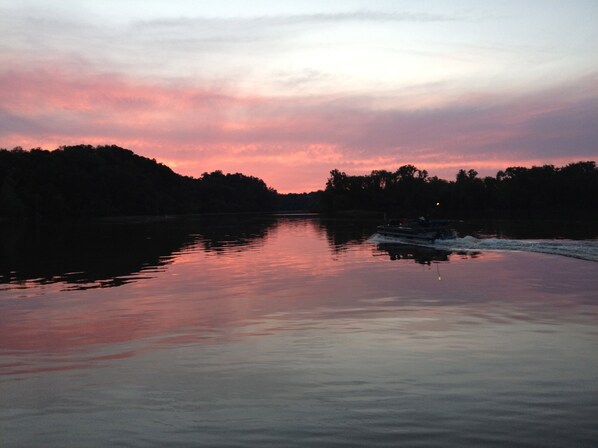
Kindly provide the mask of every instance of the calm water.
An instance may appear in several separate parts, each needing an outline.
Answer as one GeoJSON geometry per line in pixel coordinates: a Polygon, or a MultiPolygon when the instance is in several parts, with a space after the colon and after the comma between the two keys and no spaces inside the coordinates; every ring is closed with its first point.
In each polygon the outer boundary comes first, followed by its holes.
{"type": "Polygon", "coordinates": [[[598,229],[594,226],[543,226],[461,223],[459,240],[434,247],[405,246],[373,236],[376,224],[324,221],[314,217],[217,217],[201,220],[53,225],[31,228],[3,225],[0,251],[0,447],[131,447],[254,446],[598,447],[598,261],[598,229]]]}

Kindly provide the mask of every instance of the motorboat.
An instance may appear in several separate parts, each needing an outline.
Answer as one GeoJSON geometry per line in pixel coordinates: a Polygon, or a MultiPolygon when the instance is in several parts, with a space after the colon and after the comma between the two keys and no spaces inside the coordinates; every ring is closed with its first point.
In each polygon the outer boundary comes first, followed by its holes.
{"type": "Polygon", "coordinates": [[[398,238],[405,241],[430,242],[440,239],[452,239],[456,237],[456,232],[451,226],[449,221],[445,220],[431,220],[421,217],[419,219],[413,220],[402,220],[400,221],[392,220],[387,223],[377,227],[377,232],[382,235],[398,238]]]}

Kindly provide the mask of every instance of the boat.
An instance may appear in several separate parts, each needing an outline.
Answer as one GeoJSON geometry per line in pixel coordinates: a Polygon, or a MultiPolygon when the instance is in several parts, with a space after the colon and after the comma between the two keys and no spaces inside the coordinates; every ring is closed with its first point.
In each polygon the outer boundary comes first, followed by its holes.
{"type": "Polygon", "coordinates": [[[452,239],[456,237],[456,233],[447,220],[429,220],[423,217],[416,220],[402,220],[400,221],[392,220],[387,223],[377,227],[377,232],[382,235],[398,238],[405,241],[422,242],[432,242],[439,239],[452,239]]]}

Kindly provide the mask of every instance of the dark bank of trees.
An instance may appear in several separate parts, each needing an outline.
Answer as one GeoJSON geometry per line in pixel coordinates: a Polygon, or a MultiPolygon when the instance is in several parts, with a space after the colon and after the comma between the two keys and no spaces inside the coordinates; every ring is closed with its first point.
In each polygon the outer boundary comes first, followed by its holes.
{"type": "Polygon", "coordinates": [[[427,214],[431,216],[456,217],[500,215],[518,216],[571,214],[577,216],[598,216],[598,169],[594,161],[572,163],[562,167],[547,165],[529,168],[511,167],[497,173],[495,177],[479,177],[475,170],[460,170],[453,182],[429,176],[427,172],[406,164],[395,171],[377,170],[368,175],[354,176],[335,170],[331,172],[324,191],[296,194],[279,195],[260,179],[242,174],[225,174],[220,171],[205,173],[198,179],[179,175],[166,166],[117,146],[99,146],[79,145],[61,147],[53,152],[37,148],[27,151],[17,148],[10,150],[0,149],[0,217],[107,216],[155,215],[223,212],[306,211],[335,212],[349,210],[366,210],[384,212],[397,216],[427,214]]]}
{"type": "Polygon", "coordinates": [[[308,193],[296,193],[278,194],[277,209],[284,212],[321,212],[322,208],[324,192],[321,190],[308,193]]]}
{"type": "Polygon", "coordinates": [[[219,171],[204,174],[198,179],[179,175],[166,166],[117,146],[99,146],[80,145],[61,147],[53,152],[37,148],[27,151],[17,148],[10,150],[0,150],[0,216],[19,217],[60,216],[105,216],[150,215],[219,212],[271,211],[276,207],[277,193],[258,178],[238,174],[224,174],[219,171]]]}
{"type": "Polygon", "coordinates": [[[551,215],[572,214],[578,216],[598,216],[598,169],[594,161],[573,163],[559,168],[552,165],[536,166],[531,168],[513,167],[498,172],[496,176],[480,178],[475,170],[459,170],[454,182],[428,176],[427,172],[410,165],[403,166],[393,172],[382,170],[372,171],[370,175],[352,176],[337,170],[332,170],[324,191],[323,206],[325,210],[334,211],[358,209],[382,211],[401,216],[424,214],[448,217],[452,216],[527,215],[551,215]]]}

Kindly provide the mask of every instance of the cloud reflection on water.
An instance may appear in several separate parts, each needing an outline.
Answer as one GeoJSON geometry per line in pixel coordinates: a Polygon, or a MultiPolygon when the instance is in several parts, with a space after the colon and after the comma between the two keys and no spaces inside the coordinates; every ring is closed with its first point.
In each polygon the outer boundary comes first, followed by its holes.
{"type": "Polygon", "coordinates": [[[241,227],[235,217],[230,222],[146,223],[140,225],[93,227],[95,232],[75,237],[86,244],[76,245],[61,235],[53,242],[41,242],[48,235],[41,232],[34,241],[42,251],[55,250],[54,254],[36,255],[32,243],[25,247],[38,263],[9,251],[3,267],[24,290],[5,288],[0,291],[0,346],[2,373],[16,375],[31,372],[92,367],[157,348],[194,344],[220,344],[245,338],[305,331],[345,331],[369,333],[392,330],[404,338],[434,337],[454,328],[489,323],[596,321],[598,310],[586,291],[598,289],[595,264],[534,254],[483,253],[475,258],[446,251],[364,243],[372,226],[332,224],[313,218],[243,220],[241,227]],[[111,279],[126,278],[114,288],[85,289],[102,281],[110,285],[111,279]],[[79,273],[75,280],[59,271],[64,267],[79,273]],[[28,300],[12,300],[26,293],[28,300]],[[59,255],[60,244],[64,244],[65,252],[59,255]]]}

